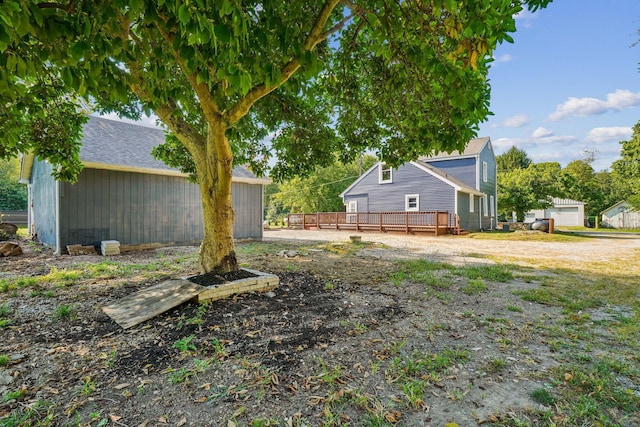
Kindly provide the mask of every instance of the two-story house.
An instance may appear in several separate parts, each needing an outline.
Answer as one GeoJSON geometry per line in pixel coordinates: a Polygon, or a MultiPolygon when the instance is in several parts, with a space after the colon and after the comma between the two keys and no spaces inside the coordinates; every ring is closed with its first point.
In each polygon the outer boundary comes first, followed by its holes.
{"type": "Polygon", "coordinates": [[[392,168],[381,162],[369,169],[340,195],[348,212],[387,212],[410,211],[447,211],[458,215],[461,228],[472,231],[495,228],[497,224],[497,170],[495,156],[489,137],[471,139],[463,152],[441,153],[435,156],[425,157],[404,164],[397,168],[392,168]]]}

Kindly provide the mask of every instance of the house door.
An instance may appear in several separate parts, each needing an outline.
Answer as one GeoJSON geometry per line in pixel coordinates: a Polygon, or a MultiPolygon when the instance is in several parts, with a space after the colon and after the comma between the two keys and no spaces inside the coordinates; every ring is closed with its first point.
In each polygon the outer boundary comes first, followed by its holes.
{"type": "Polygon", "coordinates": [[[352,200],[348,202],[347,207],[347,223],[355,223],[357,222],[356,218],[357,208],[358,207],[357,200],[352,200]]]}

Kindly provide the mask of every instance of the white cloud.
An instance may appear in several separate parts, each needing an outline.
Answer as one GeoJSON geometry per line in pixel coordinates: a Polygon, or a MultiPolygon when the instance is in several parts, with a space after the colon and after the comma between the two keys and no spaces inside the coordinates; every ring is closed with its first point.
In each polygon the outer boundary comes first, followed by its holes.
{"type": "Polygon", "coordinates": [[[608,93],[605,100],[590,97],[580,98],[570,97],[567,101],[562,104],[558,105],[555,112],[549,115],[549,120],[556,121],[570,116],[585,117],[595,115],[602,114],[610,110],[614,110],[618,111],[640,105],[640,92],[634,93],[628,90],[619,90],[612,93],[608,93]]]}
{"type": "Polygon", "coordinates": [[[525,114],[522,114],[514,116],[505,119],[502,123],[503,128],[504,127],[511,128],[516,128],[524,126],[529,123],[529,119],[527,115],[525,114]]]}
{"type": "Polygon", "coordinates": [[[633,131],[631,127],[598,127],[590,130],[587,135],[586,140],[589,142],[599,144],[599,143],[614,142],[625,140],[631,137],[633,131]]]}
{"type": "Polygon", "coordinates": [[[560,136],[550,136],[539,138],[535,140],[534,144],[550,144],[567,143],[571,143],[577,141],[577,139],[575,136],[567,135],[560,136]]]}
{"type": "Polygon", "coordinates": [[[509,62],[514,58],[509,54],[503,54],[499,56],[494,58],[494,62],[497,63],[505,63],[509,62]]]}
{"type": "Polygon", "coordinates": [[[553,135],[553,132],[543,127],[539,127],[533,132],[532,137],[535,138],[542,138],[549,137],[553,135]]]}

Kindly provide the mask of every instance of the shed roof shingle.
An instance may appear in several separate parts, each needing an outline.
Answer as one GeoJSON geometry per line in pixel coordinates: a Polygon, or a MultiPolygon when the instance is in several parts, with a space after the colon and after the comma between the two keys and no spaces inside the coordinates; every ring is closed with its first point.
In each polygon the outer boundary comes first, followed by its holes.
{"type": "MultiPolygon", "coordinates": [[[[83,163],[96,167],[103,165],[113,167],[117,169],[144,169],[155,170],[159,172],[164,171],[169,174],[175,174],[179,171],[154,158],[151,154],[152,148],[165,142],[165,132],[160,129],[142,126],[134,124],[91,116],[83,129],[83,136],[80,157],[83,163]]],[[[271,180],[258,178],[244,166],[235,166],[233,170],[233,177],[237,179],[258,181],[266,183],[271,180]]]]}

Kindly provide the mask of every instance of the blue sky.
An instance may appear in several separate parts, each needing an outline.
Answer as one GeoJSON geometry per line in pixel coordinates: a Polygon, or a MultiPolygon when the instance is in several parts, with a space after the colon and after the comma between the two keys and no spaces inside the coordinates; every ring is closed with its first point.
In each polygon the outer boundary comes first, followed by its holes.
{"type": "MultiPolygon", "coordinates": [[[[640,0],[555,0],[545,9],[533,14],[526,12],[519,15],[513,44],[508,43],[498,46],[489,75],[491,87],[491,109],[494,115],[481,125],[479,136],[490,136],[497,155],[514,146],[524,150],[534,162],[557,161],[564,167],[570,161],[586,158],[586,151],[596,151],[596,161],[592,164],[596,171],[610,168],[612,162],[619,157],[620,149],[619,141],[629,139],[632,126],[640,120],[640,45],[633,46],[640,38],[640,0]]],[[[140,124],[153,125],[155,118],[144,118],[140,124]]]]}
{"type": "Polygon", "coordinates": [[[640,45],[633,46],[640,38],[640,0],[555,0],[545,9],[532,14],[524,13],[519,16],[513,44],[506,43],[497,47],[489,76],[492,88],[491,109],[494,114],[481,127],[479,136],[490,136],[497,155],[514,146],[524,150],[534,162],[557,161],[564,167],[570,161],[585,158],[585,150],[596,151],[596,161],[592,164],[596,171],[610,168],[611,164],[621,154],[619,141],[629,139],[632,133],[631,127],[640,120],[640,45]]]}

